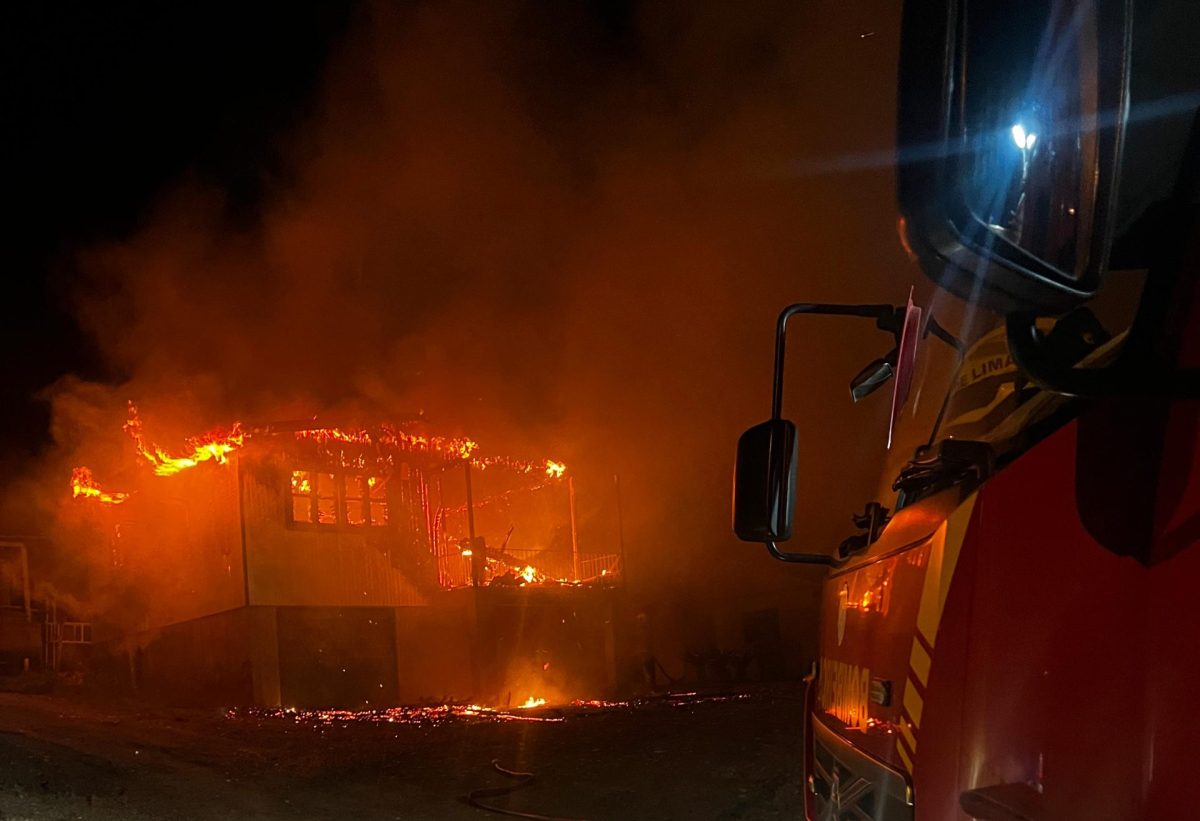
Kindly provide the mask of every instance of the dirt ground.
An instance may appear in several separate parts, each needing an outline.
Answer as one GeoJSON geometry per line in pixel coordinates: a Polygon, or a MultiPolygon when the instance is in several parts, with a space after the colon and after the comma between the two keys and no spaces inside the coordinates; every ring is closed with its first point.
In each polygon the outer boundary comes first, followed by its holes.
{"type": "Polygon", "coordinates": [[[534,772],[536,780],[511,794],[481,800],[526,812],[572,819],[792,819],[801,817],[800,766],[800,688],[776,687],[729,696],[657,699],[604,709],[573,707],[518,711],[523,721],[491,716],[453,718],[443,723],[333,720],[302,715],[169,709],[50,696],[0,694],[0,819],[436,819],[505,818],[467,805],[462,797],[473,790],[516,783],[491,768],[494,759],[510,770],[534,772]]]}

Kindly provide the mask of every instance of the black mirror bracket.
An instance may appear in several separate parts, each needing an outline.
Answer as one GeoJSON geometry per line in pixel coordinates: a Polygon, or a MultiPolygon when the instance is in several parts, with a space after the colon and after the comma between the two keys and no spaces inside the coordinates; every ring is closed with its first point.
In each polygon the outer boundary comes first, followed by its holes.
{"type": "MultiPolygon", "coordinates": [[[[799,303],[788,306],[780,313],[777,324],[772,405],[772,420],[782,419],[784,371],[786,348],[786,331],[788,320],[799,314],[814,314],[861,317],[874,319],[878,328],[893,334],[898,344],[903,323],[904,308],[886,304],[849,305],[812,303],[799,303]]],[[[772,558],[789,563],[836,566],[845,561],[839,549],[839,556],[817,553],[799,553],[780,551],[775,541],[765,541],[764,544],[772,558]]],[[[883,513],[879,526],[886,520],[886,509],[883,513]]],[[[874,540],[874,524],[870,541],[874,540]]]]}
{"type": "Polygon", "coordinates": [[[840,304],[798,303],[787,307],[780,313],[777,324],[772,404],[772,419],[782,418],[784,364],[786,349],[786,330],[788,321],[794,316],[800,314],[812,314],[861,317],[874,319],[878,328],[893,334],[898,345],[903,324],[904,307],[887,304],[845,305],[840,304]]]}
{"type": "Polygon", "coordinates": [[[774,541],[768,541],[763,543],[772,557],[783,562],[803,564],[813,564],[831,566],[837,566],[842,562],[832,555],[815,553],[799,553],[780,551],[774,541]]]}
{"type": "Polygon", "coordinates": [[[1154,397],[1177,399],[1200,399],[1200,369],[1192,368],[1134,367],[1122,367],[1121,360],[1107,368],[1078,368],[1054,362],[1047,352],[1041,332],[1036,328],[1036,316],[1023,312],[1013,312],[1006,315],[1006,330],[1009,349],[1015,364],[1038,386],[1048,391],[1081,398],[1154,397]]]}

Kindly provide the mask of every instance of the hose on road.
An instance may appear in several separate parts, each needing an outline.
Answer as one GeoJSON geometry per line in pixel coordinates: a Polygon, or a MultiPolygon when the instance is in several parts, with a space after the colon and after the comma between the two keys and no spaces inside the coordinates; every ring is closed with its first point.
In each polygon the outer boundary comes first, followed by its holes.
{"type": "Polygon", "coordinates": [[[501,766],[498,759],[492,759],[492,766],[498,772],[516,780],[516,783],[506,786],[472,790],[462,799],[470,806],[490,812],[537,821],[586,821],[581,819],[545,815],[504,808],[484,803],[478,799],[498,797],[509,794],[528,786],[537,778],[534,773],[513,771],[501,766]]]}

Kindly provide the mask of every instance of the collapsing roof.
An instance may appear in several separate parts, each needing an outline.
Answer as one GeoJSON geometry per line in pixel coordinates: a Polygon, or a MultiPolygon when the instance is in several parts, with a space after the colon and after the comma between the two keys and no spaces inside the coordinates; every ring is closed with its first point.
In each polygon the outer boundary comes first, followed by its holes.
{"type": "Polygon", "coordinates": [[[266,459],[286,472],[287,501],[284,516],[288,529],[336,532],[400,532],[406,548],[436,557],[436,581],[443,589],[468,585],[511,586],[609,583],[621,568],[616,551],[581,553],[576,528],[574,484],[563,463],[550,459],[531,460],[485,454],[472,439],[418,433],[416,424],[379,423],[370,427],[323,427],[313,420],[252,426],[237,423],[186,439],[182,448],[168,450],[149,440],[135,405],[130,403],[125,429],[140,467],[136,489],[106,490],[88,467],[75,467],[70,481],[74,498],[104,506],[118,507],[134,501],[157,482],[209,463],[205,470],[227,465],[235,454],[255,461],[266,459]]]}

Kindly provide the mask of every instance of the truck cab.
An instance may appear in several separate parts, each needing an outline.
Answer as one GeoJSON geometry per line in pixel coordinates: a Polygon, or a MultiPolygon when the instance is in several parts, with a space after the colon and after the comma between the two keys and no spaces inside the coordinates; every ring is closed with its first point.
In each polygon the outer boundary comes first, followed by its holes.
{"type": "Polygon", "coordinates": [[[927,280],[904,306],[798,304],[785,309],[776,328],[776,376],[772,418],[742,435],[735,474],[734,529],[741,539],[764,544],[777,559],[818,565],[825,574],[820,614],[819,659],[808,681],[804,773],[809,819],[963,819],[1021,820],[1187,818],[1200,816],[1189,773],[1197,732],[1187,709],[1200,687],[1200,404],[1200,117],[1200,63],[1194,7],[1184,2],[1061,2],[1012,4],[995,0],[908,0],[904,8],[898,103],[897,191],[902,244],[927,280]],[[850,382],[854,401],[877,401],[891,386],[891,439],[910,456],[891,472],[888,492],[855,519],[861,530],[836,549],[797,550],[792,542],[799,430],[781,415],[786,326],[794,317],[814,313],[869,317],[892,337],[893,349],[850,382]]]}

